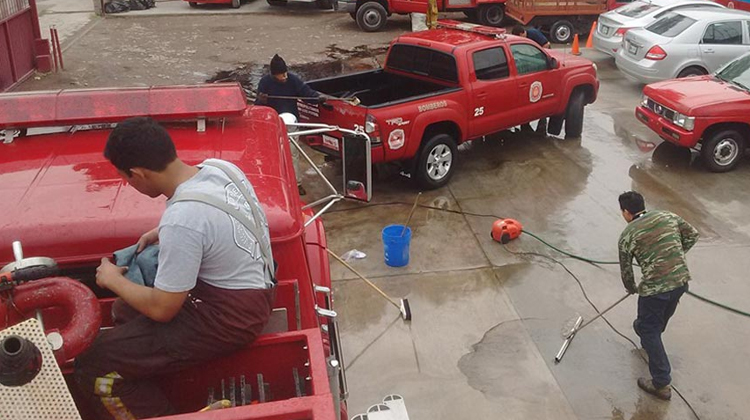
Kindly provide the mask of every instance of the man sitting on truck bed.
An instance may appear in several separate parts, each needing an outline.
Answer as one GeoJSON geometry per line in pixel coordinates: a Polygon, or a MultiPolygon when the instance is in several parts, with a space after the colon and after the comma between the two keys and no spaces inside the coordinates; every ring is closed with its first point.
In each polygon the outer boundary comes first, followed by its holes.
{"type": "Polygon", "coordinates": [[[90,348],[76,359],[76,379],[84,393],[92,402],[99,419],[125,419],[157,417],[170,414],[174,411],[154,380],[158,376],[222,357],[251,343],[260,333],[269,319],[275,295],[275,284],[267,220],[251,185],[243,173],[231,163],[211,158],[196,166],[187,165],[177,157],[175,147],[166,129],[150,118],[132,118],[119,124],[110,134],[104,153],[126,182],[143,194],[153,198],[163,195],[169,200],[158,227],[144,234],[138,241],[138,251],[151,244],[159,243],[158,268],[153,288],[135,284],[123,276],[126,269],[114,265],[104,257],[97,269],[96,283],[120,296],[112,309],[116,327],[101,332],[90,348]]]}

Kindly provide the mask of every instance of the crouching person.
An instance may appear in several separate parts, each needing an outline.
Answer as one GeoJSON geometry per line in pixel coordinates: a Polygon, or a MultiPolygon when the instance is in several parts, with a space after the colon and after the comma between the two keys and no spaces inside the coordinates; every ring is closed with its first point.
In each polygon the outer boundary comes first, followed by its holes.
{"type": "Polygon", "coordinates": [[[211,158],[196,166],[187,165],[177,157],[175,147],[167,131],[150,118],[132,118],[118,125],[109,136],[104,154],[128,183],[141,193],[153,198],[163,195],[169,200],[158,227],[144,234],[138,242],[138,251],[159,242],[158,267],[152,288],[137,284],[124,277],[126,269],[115,265],[105,258],[97,269],[96,283],[120,296],[113,308],[115,327],[101,332],[90,348],[76,359],[75,376],[81,390],[90,400],[100,419],[139,419],[173,414],[173,409],[155,382],[157,377],[225,356],[251,343],[261,332],[270,317],[275,293],[275,282],[267,220],[250,183],[241,171],[231,163],[211,158]]]}

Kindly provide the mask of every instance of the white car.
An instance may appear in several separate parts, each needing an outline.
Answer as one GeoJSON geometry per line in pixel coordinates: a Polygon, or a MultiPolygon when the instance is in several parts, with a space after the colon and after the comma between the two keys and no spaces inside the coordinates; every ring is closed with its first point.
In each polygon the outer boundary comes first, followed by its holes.
{"type": "Polygon", "coordinates": [[[614,57],[620,47],[624,35],[628,30],[642,28],[659,19],[671,11],[682,10],[689,8],[723,8],[725,7],[711,0],[639,0],[632,3],[600,15],[593,38],[593,42],[595,49],[614,57]]]}
{"type": "Polygon", "coordinates": [[[729,62],[750,51],[750,12],[730,9],[711,9],[703,8],[669,12],[660,19],[642,29],[631,30],[626,33],[621,46],[615,58],[618,69],[630,79],[643,83],[650,83],[669,79],[713,73],[729,62]]]}

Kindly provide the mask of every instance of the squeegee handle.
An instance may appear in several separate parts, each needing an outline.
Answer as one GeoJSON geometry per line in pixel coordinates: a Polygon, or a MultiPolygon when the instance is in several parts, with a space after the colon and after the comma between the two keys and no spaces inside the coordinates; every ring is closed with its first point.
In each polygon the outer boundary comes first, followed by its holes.
{"type": "Polygon", "coordinates": [[[581,326],[573,330],[569,335],[569,337],[573,335],[581,330],[605,314],[619,304],[629,297],[631,294],[628,293],[617,301],[602,311],[594,317],[581,325],[581,326]]]}
{"type": "Polygon", "coordinates": [[[364,281],[387,300],[395,306],[400,309],[401,308],[400,304],[396,302],[392,299],[373,283],[361,274],[355,269],[350,265],[329,249],[326,249],[329,254],[330,255],[364,281]]]}

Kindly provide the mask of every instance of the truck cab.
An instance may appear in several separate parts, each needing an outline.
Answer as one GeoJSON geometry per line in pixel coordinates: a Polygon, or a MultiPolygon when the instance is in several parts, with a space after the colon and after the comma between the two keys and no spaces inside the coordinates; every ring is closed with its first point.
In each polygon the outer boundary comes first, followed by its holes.
{"type": "MultiPolygon", "coordinates": [[[[236,164],[251,181],[268,219],[274,258],[278,265],[278,282],[273,314],[263,334],[251,345],[231,355],[194,368],[157,378],[178,414],[169,418],[218,418],[210,412],[197,413],[213,399],[230,398],[234,406],[223,411],[222,419],[337,419],[346,416],[346,385],[332,296],[324,227],[309,209],[304,209],[297,190],[286,129],[275,110],[249,105],[239,84],[214,85],[12,93],[0,95],[0,187],[5,203],[0,222],[0,265],[6,273],[0,273],[0,338],[28,320],[42,319],[45,333],[59,332],[64,346],[53,351],[57,364],[69,386],[76,354],[81,353],[100,329],[112,327],[110,314],[114,295],[96,286],[95,271],[101,257],[111,257],[114,251],[134,244],[142,233],[157,225],[165,205],[164,199],[151,199],[128,187],[102,153],[110,131],[118,122],[133,116],[151,116],[166,128],[176,145],[178,156],[188,164],[197,164],[208,158],[220,158],[236,164]],[[55,271],[54,277],[19,279],[19,268],[40,260],[55,271]],[[60,284],[80,292],[72,304],[60,284]],[[25,301],[20,310],[9,303],[9,295],[25,301]]],[[[19,404],[56,411],[55,405],[35,394],[0,386],[2,405],[16,397],[27,399],[19,404]]],[[[69,391],[83,420],[94,420],[91,413],[77,398],[75,385],[65,391],[39,380],[35,385],[50,397],[69,391]]],[[[8,420],[25,418],[2,415],[8,420]]]]}

